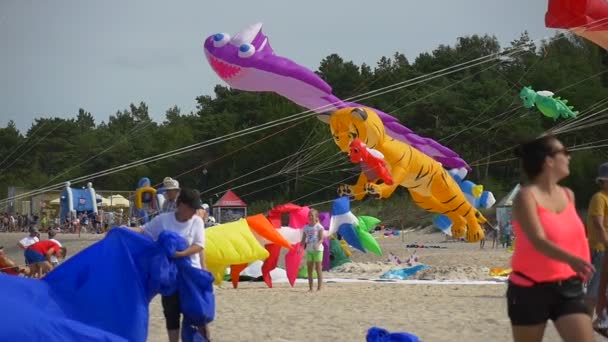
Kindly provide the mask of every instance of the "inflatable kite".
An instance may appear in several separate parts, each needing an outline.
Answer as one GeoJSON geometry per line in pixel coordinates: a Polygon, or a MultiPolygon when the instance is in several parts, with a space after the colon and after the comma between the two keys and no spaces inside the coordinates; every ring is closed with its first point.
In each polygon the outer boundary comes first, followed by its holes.
{"type": "Polygon", "coordinates": [[[261,214],[250,216],[237,221],[214,226],[206,230],[206,242],[205,255],[208,268],[215,277],[215,284],[219,285],[223,281],[226,270],[230,266],[230,277],[234,288],[237,288],[241,272],[251,263],[260,260],[265,261],[261,267],[262,277],[268,286],[272,288],[272,279],[270,274],[277,266],[282,247],[289,250],[285,257],[285,269],[290,285],[294,286],[303,255],[303,251],[299,247],[302,236],[302,228],[308,221],[308,207],[302,207],[289,203],[270,210],[268,218],[261,214]],[[285,213],[289,214],[289,226],[282,226],[281,217],[285,213]]]}
{"type": "MultiPolygon", "coordinates": [[[[308,222],[308,214],[310,210],[308,207],[301,207],[291,203],[287,203],[276,207],[270,210],[268,214],[268,218],[275,228],[279,229],[279,232],[288,242],[290,250],[287,253],[284,260],[286,273],[290,285],[294,286],[304,253],[300,247],[300,243],[302,238],[302,229],[308,222]],[[282,215],[288,215],[289,219],[287,227],[282,225],[282,215]]],[[[265,261],[262,270],[262,275],[264,280],[269,287],[272,287],[272,279],[269,272],[276,268],[280,252],[280,248],[273,244],[265,246],[270,253],[270,257],[265,261]]]]}
{"type": "Polygon", "coordinates": [[[370,233],[374,228],[377,225],[382,221],[374,217],[368,216],[357,216],[358,222],[356,227],[357,233],[361,241],[363,248],[377,255],[381,256],[382,252],[380,247],[377,241],[370,233]]]}
{"type": "MultiPolygon", "coordinates": [[[[280,247],[291,248],[291,244],[278,229],[274,227],[268,219],[261,214],[257,214],[237,221],[219,225],[206,229],[206,237],[207,245],[205,249],[205,255],[208,269],[215,277],[215,283],[219,285],[223,280],[226,268],[230,265],[233,286],[237,288],[240,272],[244,270],[249,263],[259,260],[272,260],[279,257],[280,247]],[[274,245],[276,248],[269,249],[262,246],[274,245]]],[[[262,271],[269,278],[269,272],[276,268],[276,262],[274,267],[263,267],[262,271]]],[[[293,278],[295,282],[296,268],[293,278]]]]}
{"type": "MultiPolygon", "coordinates": [[[[344,185],[340,187],[339,194],[352,196],[359,200],[368,194],[381,198],[389,196],[399,184],[411,190],[412,195],[421,207],[427,210],[447,214],[455,223],[452,228],[453,236],[465,236],[471,242],[480,240],[484,236],[478,222],[485,222],[485,218],[467,204],[463,194],[441,167],[470,169],[466,162],[453,151],[431,139],[421,137],[399,123],[397,119],[387,113],[355,103],[345,102],[333,95],[331,87],[314,72],[284,57],[276,55],[270,44],[267,36],[262,33],[262,24],[257,23],[247,28],[232,37],[225,33],[218,33],[207,38],[204,42],[204,53],[211,66],[218,76],[233,88],[246,91],[263,92],[274,92],[318,114],[319,119],[325,122],[330,122],[332,133],[337,131],[331,126],[335,113],[342,110],[348,112],[354,107],[373,113],[381,134],[376,135],[379,143],[390,145],[391,155],[387,160],[394,185],[371,183],[363,173],[355,187],[344,185]],[[417,157],[413,160],[399,160],[406,155],[417,157]],[[443,181],[433,178],[444,174],[443,181]],[[440,199],[446,200],[450,203],[441,203],[440,199]]],[[[388,153],[355,132],[350,135],[339,137],[334,133],[334,139],[342,151],[348,153],[350,142],[358,137],[371,149],[379,150],[385,157],[388,153]]]]}
{"type": "Polygon", "coordinates": [[[356,227],[358,223],[358,219],[350,210],[350,202],[348,197],[341,197],[333,201],[331,213],[329,235],[336,233],[340,234],[343,240],[347,242],[351,246],[365,253],[365,250],[357,233],[356,227]]]}
{"type": "Polygon", "coordinates": [[[608,50],[608,2],[604,0],[549,0],[547,12],[545,16],[545,23],[547,27],[567,29],[575,34],[585,38],[608,50]]]}
{"type": "Polygon", "coordinates": [[[454,237],[459,238],[466,236],[466,241],[473,242],[481,240],[484,236],[480,223],[485,223],[486,219],[468,201],[456,182],[439,163],[415,148],[400,141],[387,137],[384,130],[384,126],[378,115],[368,108],[344,108],[333,113],[330,118],[330,130],[335,142],[342,152],[348,153],[351,139],[360,139],[368,146],[382,153],[390,170],[394,185],[378,184],[368,179],[365,174],[361,173],[355,185],[342,185],[339,189],[339,194],[349,196],[359,200],[368,195],[378,198],[389,198],[399,185],[408,189],[413,200],[417,205],[425,210],[440,214],[445,214],[453,223],[451,230],[454,237]]]}
{"type": "Polygon", "coordinates": [[[387,168],[383,155],[379,151],[369,148],[358,139],[355,139],[351,142],[349,155],[351,162],[361,164],[362,169],[368,180],[375,181],[379,179],[388,185],[393,185],[393,181],[387,168]]]}
{"type": "MultiPolygon", "coordinates": [[[[284,259],[286,277],[293,288],[300,270],[304,251],[300,247],[302,236],[302,229],[308,222],[309,208],[287,203],[269,210],[268,218],[261,214],[250,216],[235,222],[217,225],[206,230],[207,245],[205,252],[207,267],[215,278],[215,284],[220,284],[224,279],[228,266],[233,287],[237,288],[241,273],[253,262],[263,260],[260,270],[262,278],[268,287],[272,287],[271,271],[276,270],[282,247],[288,249],[284,259]],[[283,215],[289,215],[289,222],[282,222],[283,215]]],[[[323,244],[325,248],[323,261],[325,270],[350,261],[348,244],[365,253],[369,251],[378,255],[383,255],[378,243],[369,232],[381,220],[368,216],[356,216],[350,212],[350,202],[345,196],[335,200],[331,213],[319,213],[320,221],[326,230],[323,244]],[[335,234],[340,234],[344,240],[340,241],[335,240],[335,234]]]]}
{"type": "MultiPolygon", "coordinates": [[[[207,59],[213,69],[219,77],[233,88],[246,91],[263,92],[274,92],[318,114],[319,119],[325,122],[329,119],[328,115],[339,109],[347,107],[366,107],[356,103],[344,102],[332,94],[332,88],[320,77],[312,71],[284,57],[279,56],[274,53],[267,36],[262,33],[262,24],[258,23],[250,26],[232,37],[226,33],[218,33],[207,38],[204,42],[204,52],[207,59]]],[[[388,136],[406,143],[414,147],[449,168],[457,168],[464,167],[470,170],[466,162],[450,149],[429,138],[420,137],[408,128],[401,125],[396,118],[377,109],[372,109],[379,116],[388,136]]]]}
{"type": "Polygon", "coordinates": [[[369,226],[374,225],[380,222],[378,219],[366,216],[356,217],[350,210],[350,202],[348,197],[340,197],[333,202],[329,227],[329,231],[325,234],[329,236],[338,233],[347,244],[359,250],[364,253],[368,251],[378,255],[383,255],[377,242],[369,232],[369,226]]]}
{"type": "Polygon", "coordinates": [[[187,248],[187,242],[173,232],[163,232],[156,243],[147,236],[124,229],[115,228],[109,231],[105,238],[70,258],[40,280],[0,274],[0,286],[2,293],[0,304],[2,318],[0,322],[0,341],[102,341],[106,342],[147,341],[148,331],[149,303],[156,294],[170,295],[179,289],[181,306],[185,317],[183,341],[195,341],[189,326],[206,324],[214,319],[215,305],[211,273],[192,267],[186,258],[172,258],[176,251],[187,248]],[[184,338],[188,333],[191,338],[184,338]]]}
{"type": "MultiPolygon", "coordinates": [[[[475,208],[483,208],[487,209],[492,207],[497,202],[492,192],[484,191],[482,185],[478,185],[465,179],[468,173],[466,169],[462,168],[460,169],[453,169],[448,171],[448,172],[456,182],[464,194],[469,203],[475,208]]],[[[446,234],[451,236],[452,221],[446,215],[436,215],[433,219],[433,224],[440,230],[446,234]]]]}
{"type": "Polygon", "coordinates": [[[146,177],[139,180],[135,193],[134,200],[134,211],[136,216],[142,224],[149,222],[154,215],[158,213],[164,201],[164,196],[159,193],[156,189],[152,187],[150,179],[146,177]]]}
{"type": "Polygon", "coordinates": [[[557,97],[553,97],[554,93],[547,91],[535,91],[530,87],[524,87],[520,92],[520,98],[522,99],[524,107],[529,109],[536,106],[542,114],[556,121],[559,117],[566,118],[576,118],[578,111],[573,111],[573,107],[567,105],[567,100],[557,97]]]}

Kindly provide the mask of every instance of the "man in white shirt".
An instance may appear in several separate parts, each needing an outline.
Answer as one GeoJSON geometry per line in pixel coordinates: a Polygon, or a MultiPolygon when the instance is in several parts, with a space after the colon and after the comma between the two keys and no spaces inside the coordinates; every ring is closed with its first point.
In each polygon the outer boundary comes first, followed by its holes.
{"type": "MultiPolygon", "coordinates": [[[[132,230],[149,235],[156,241],[161,232],[165,230],[174,232],[184,238],[188,243],[189,247],[182,251],[177,251],[174,257],[189,257],[191,265],[196,268],[202,269],[206,269],[203,250],[205,246],[205,237],[204,224],[200,216],[196,215],[198,209],[202,208],[199,191],[188,189],[182,189],[178,198],[176,210],[172,212],[163,213],[157,216],[141,228],[131,228],[132,230]]],[[[168,296],[162,296],[162,305],[166,321],[166,325],[170,342],[178,342],[180,333],[181,310],[178,291],[172,295],[168,296]]],[[[208,332],[206,326],[199,327],[199,332],[208,340],[208,332]]]]}
{"type": "Polygon", "coordinates": [[[179,182],[171,177],[164,177],[163,184],[165,200],[162,205],[160,212],[162,213],[171,212],[175,211],[177,206],[177,198],[180,192],[179,182]]]}

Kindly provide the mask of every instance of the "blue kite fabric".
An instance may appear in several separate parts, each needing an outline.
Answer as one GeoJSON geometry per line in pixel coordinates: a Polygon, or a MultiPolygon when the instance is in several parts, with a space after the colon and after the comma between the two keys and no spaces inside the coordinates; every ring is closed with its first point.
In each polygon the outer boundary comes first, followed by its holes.
{"type": "Polygon", "coordinates": [[[366,251],[362,244],[360,239],[357,234],[355,228],[358,223],[358,218],[350,211],[350,201],[348,197],[345,196],[335,199],[332,205],[330,223],[330,233],[333,227],[336,231],[348,244],[366,254],[366,251]]]}
{"type": "Polygon", "coordinates": [[[424,264],[421,264],[409,267],[400,269],[395,269],[388,271],[380,276],[380,279],[397,279],[404,280],[410,277],[420,271],[428,268],[428,265],[424,264]]]}
{"type": "MultiPolygon", "coordinates": [[[[200,325],[211,322],[215,314],[215,299],[213,291],[213,277],[209,272],[193,268],[186,258],[172,258],[176,250],[184,250],[187,246],[187,242],[173,232],[163,232],[156,242],[147,236],[120,228],[114,228],[101,240],[69,259],[40,280],[19,277],[0,274],[0,341],[146,341],[148,332],[149,302],[158,294],[169,295],[179,290],[182,308],[187,324],[200,325]]],[[[199,335],[190,337],[190,341],[203,340],[199,335]]]]}
{"type": "Polygon", "coordinates": [[[415,335],[405,332],[391,333],[385,329],[376,327],[371,327],[368,331],[366,338],[366,342],[420,342],[420,339],[415,335]]]}

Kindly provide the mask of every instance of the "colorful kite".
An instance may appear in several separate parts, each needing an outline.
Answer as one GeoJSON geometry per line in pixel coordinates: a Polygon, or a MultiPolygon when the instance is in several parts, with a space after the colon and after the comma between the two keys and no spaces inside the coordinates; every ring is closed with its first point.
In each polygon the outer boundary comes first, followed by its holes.
{"type": "MultiPolygon", "coordinates": [[[[478,185],[470,181],[465,179],[467,175],[467,170],[463,168],[459,169],[453,169],[448,171],[448,172],[456,182],[464,194],[469,203],[475,208],[490,208],[497,202],[492,192],[484,191],[482,185],[478,185]]],[[[448,235],[452,235],[451,233],[452,221],[445,215],[436,215],[433,219],[433,224],[441,231],[448,235]]]]}
{"type": "MultiPolygon", "coordinates": [[[[246,91],[263,92],[274,92],[306,108],[319,114],[318,118],[325,122],[329,120],[328,115],[341,108],[350,107],[366,107],[356,103],[345,102],[333,95],[331,87],[314,72],[284,57],[276,55],[270,45],[268,37],[262,33],[262,24],[258,23],[250,26],[232,37],[226,33],[218,33],[207,38],[204,43],[204,53],[213,69],[219,77],[233,88],[246,91]]],[[[464,167],[470,170],[466,162],[451,150],[432,139],[418,136],[410,129],[400,124],[396,118],[377,109],[372,109],[380,118],[388,135],[412,146],[449,168],[457,168],[464,167]]]]}
{"type": "Polygon", "coordinates": [[[520,98],[522,99],[524,107],[529,108],[537,107],[541,113],[547,117],[552,118],[556,120],[561,117],[564,118],[576,118],[578,111],[573,111],[573,107],[566,105],[568,101],[559,97],[553,97],[554,93],[547,91],[535,91],[530,87],[524,87],[520,92],[520,98]]]}
{"type": "Polygon", "coordinates": [[[608,50],[608,1],[604,0],[548,0],[548,9],[545,18],[546,27],[567,29],[577,35],[585,38],[608,50]]]}
{"type": "Polygon", "coordinates": [[[368,179],[364,172],[360,174],[356,184],[339,186],[339,195],[353,197],[358,200],[368,195],[378,198],[389,198],[399,185],[407,188],[414,202],[423,209],[434,213],[445,214],[453,223],[451,230],[453,236],[457,238],[466,237],[466,241],[473,242],[483,239],[484,234],[480,224],[487,222],[482,214],[471,205],[456,182],[438,162],[414,148],[402,142],[386,136],[383,124],[379,116],[373,111],[367,108],[344,108],[333,113],[330,118],[330,130],[336,144],[344,152],[349,152],[351,139],[359,139],[371,148],[378,150],[383,155],[391,174],[394,185],[378,184],[373,180],[368,179]]]}
{"type": "Polygon", "coordinates": [[[368,179],[374,181],[378,179],[382,180],[386,185],[392,185],[393,181],[388,170],[382,153],[376,150],[368,148],[367,146],[358,139],[355,139],[351,142],[349,156],[352,163],[360,163],[363,171],[368,179]]]}

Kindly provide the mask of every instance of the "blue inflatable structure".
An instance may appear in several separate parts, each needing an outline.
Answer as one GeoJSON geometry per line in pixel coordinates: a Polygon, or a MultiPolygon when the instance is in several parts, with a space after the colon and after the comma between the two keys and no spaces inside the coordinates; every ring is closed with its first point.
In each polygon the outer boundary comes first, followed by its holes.
{"type": "Polygon", "coordinates": [[[95,191],[91,183],[88,183],[86,188],[81,189],[71,188],[69,180],[60,196],[60,218],[63,220],[70,217],[72,214],[75,218],[78,213],[86,212],[90,214],[98,212],[97,203],[97,199],[95,191]]]}

